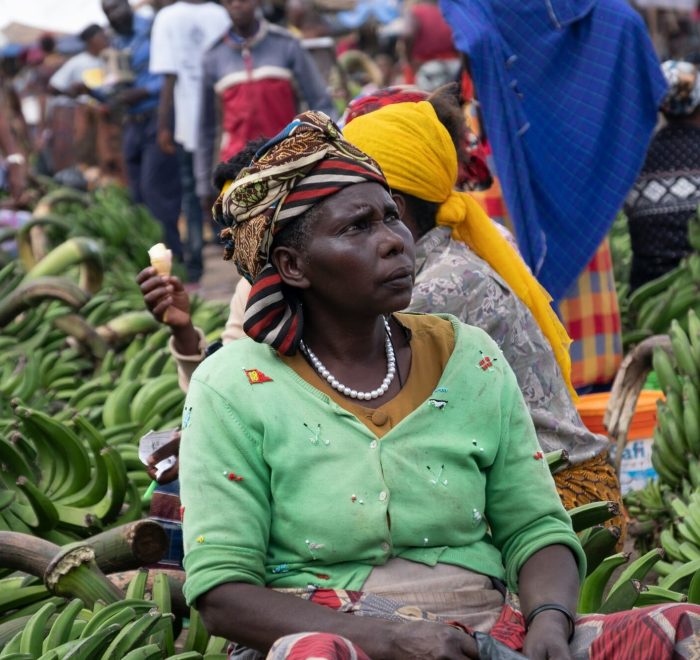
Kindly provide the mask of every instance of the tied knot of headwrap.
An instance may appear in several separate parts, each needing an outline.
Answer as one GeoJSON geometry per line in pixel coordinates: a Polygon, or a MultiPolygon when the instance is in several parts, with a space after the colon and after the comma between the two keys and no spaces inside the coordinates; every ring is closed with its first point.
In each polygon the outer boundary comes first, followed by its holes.
{"type": "Polygon", "coordinates": [[[575,396],[570,380],[571,364],[568,350],[570,339],[551,306],[551,297],[533,276],[517,252],[500,233],[495,224],[471,195],[454,190],[457,173],[457,152],[448,131],[438,118],[432,105],[426,102],[387,105],[373,112],[356,118],[345,126],[344,134],[347,139],[378,161],[391,188],[439,205],[436,221],[439,225],[451,227],[453,238],[463,242],[492,267],[516,295],[530,310],[550,345],[571,393],[575,396]]]}
{"type": "Polygon", "coordinates": [[[388,185],[379,167],[374,160],[345,140],[333,122],[323,113],[310,111],[299,115],[280,133],[261,147],[248,167],[243,169],[235,180],[225,182],[212,210],[214,219],[226,227],[220,234],[225,243],[225,257],[233,260],[240,274],[252,284],[245,312],[243,327],[247,335],[257,341],[267,343],[283,354],[290,355],[295,353],[302,335],[303,317],[298,297],[283,282],[270,258],[274,238],[284,227],[297,220],[318,203],[348,186],[365,182],[376,182],[388,189],[388,185]]]}

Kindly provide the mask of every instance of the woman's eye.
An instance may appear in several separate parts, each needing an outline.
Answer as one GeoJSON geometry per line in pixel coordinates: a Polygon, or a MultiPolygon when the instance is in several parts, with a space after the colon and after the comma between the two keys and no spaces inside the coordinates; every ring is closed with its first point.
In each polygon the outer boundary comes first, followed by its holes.
{"type": "Polygon", "coordinates": [[[361,231],[367,228],[368,224],[366,221],[357,221],[345,226],[344,232],[354,232],[361,231]]]}
{"type": "Polygon", "coordinates": [[[400,218],[398,214],[394,212],[390,214],[385,217],[385,222],[395,222],[400,221],[400,218]]]}

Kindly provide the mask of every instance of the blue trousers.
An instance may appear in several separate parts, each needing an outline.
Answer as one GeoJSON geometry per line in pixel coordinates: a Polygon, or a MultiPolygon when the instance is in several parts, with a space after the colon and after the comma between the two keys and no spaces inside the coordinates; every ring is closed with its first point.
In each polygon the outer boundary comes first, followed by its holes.
{"type": "Polygon", "coordinates": [[[178,261],[183,261],[183,249],[177,226],[182,200],[182,192],[178,159],[176,155],[167,154],[161,150],[157,143],[157,115],[155,111],[139,115],[127,117],[123,130],[123,150],[130,193],[134,202],[144,204],[164,228],[164,241],[178,261]]]}
{"type": "Polygon", "coordinates": [[[182,189],[182,205],[187,225],[187,241],[184,245],[185,263],[189,282],[196,282],[201,278],[203,271],[202,253],[203,243],[203,225],[202,208],[196,193],[196,185],[193,167],[193,154],[178,146],[178,155],[180,162],[180,173],[182,189]]]}

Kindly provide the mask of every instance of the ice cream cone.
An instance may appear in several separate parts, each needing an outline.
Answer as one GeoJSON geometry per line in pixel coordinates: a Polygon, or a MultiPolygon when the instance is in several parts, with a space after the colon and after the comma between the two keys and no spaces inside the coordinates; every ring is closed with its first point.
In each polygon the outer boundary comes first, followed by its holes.
{"type": "Polygon", "coordinates": [[[158,243],[149,249],[148,252],[151,264],[156,271],[162,278],[170,275],[172,267],[172,251],[165,247],[164,243],[158,243]]]}

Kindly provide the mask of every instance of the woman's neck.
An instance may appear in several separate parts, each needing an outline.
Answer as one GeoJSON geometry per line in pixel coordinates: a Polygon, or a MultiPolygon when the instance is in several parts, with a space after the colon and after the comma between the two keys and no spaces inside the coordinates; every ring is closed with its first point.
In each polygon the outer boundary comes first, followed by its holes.
{"type": "Polygon", "coordinates": [[[304,341],[322,359],[330,359],[334,361],[350,363],[384,357],[386,333],[383,316],[359,318],[355,315],[343,318],[335,314],[329,315],[320,310],[307,310],[304,321],[304,341]]]}

